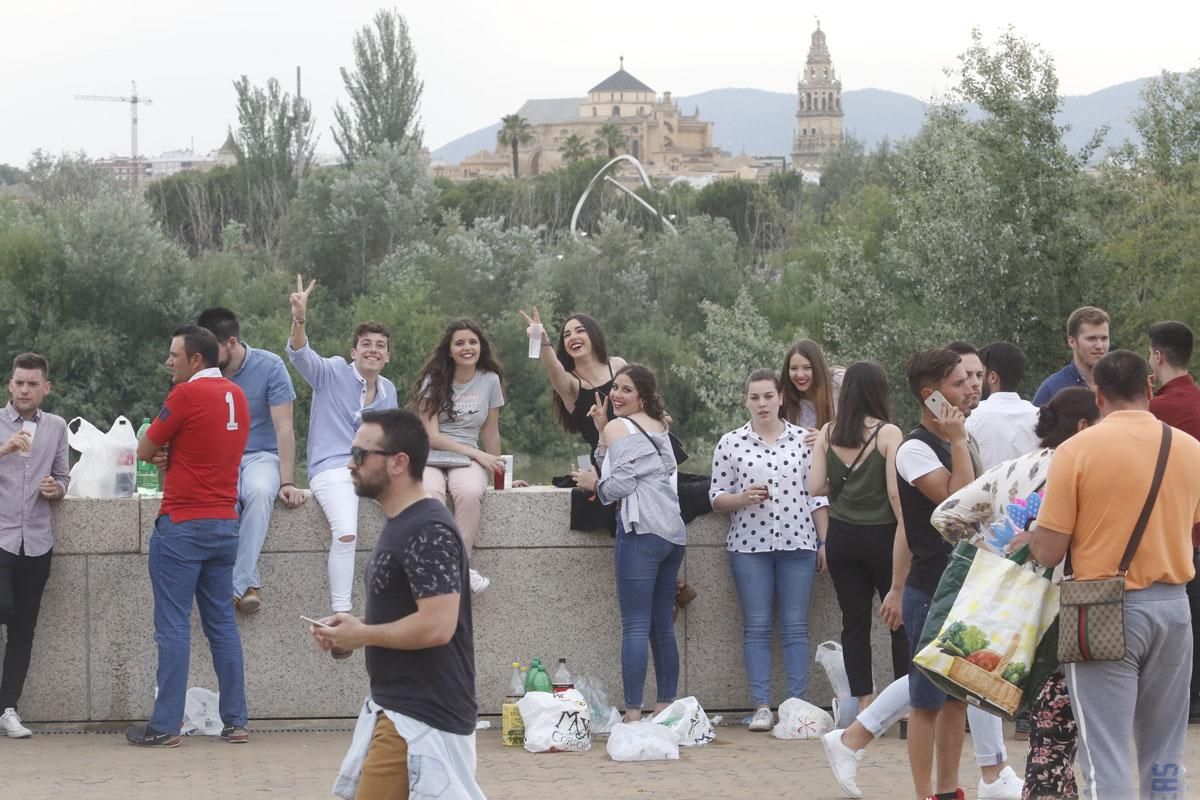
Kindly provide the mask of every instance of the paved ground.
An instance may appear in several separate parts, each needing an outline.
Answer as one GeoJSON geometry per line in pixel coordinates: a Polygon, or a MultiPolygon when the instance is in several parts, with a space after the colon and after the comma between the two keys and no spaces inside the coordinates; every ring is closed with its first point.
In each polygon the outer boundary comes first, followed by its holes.
{"type": "MultiPolygon", "coordinates": [[[[250,745],[232,746],[217,738],[191,737],[174,750],[144,750],[128,746],[118,734],[40,733],[29,740],[0,740],[0,797],[25,800],[132,800],[167,797],[200,800],[249,799],[266,796],[313,800],[326,798],[349,736],[349,729],[290,732],[260,722],[250,745]]],[[[683,752],[680,761],[620,764],[606,758],[603,740],[598,739],[587,754],[533,754],[502,746],[495,730],[479,734],[479,780],[491,800],[537,800],[541,798],[680,798],[803,797],[818,800],[840,797],[817,741],[781,742],[765,734],[752,734],[741,727],[721,726],[715,743],[683,752]]],[[[866,798],[910,798],[911,793],[904,743],[892,733],[877,742],[864,759],[859,782],[866,798]]],[[[1187,764],[1192,775],[1200,775],[1200,730],[1191,729],[1187,764]]],[[[973,798],[978,777],[971,761],[968,741],[961,782],[973,798]]],[[[1024,743],[1009,742],[1019,771],[1024,754],[1024,743]]]]}

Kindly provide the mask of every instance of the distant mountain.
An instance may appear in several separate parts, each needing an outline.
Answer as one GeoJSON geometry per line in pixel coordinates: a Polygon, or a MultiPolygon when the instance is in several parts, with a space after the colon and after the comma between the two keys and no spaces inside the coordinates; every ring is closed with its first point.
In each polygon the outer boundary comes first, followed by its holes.
{"type": "MultiPolygon", "coordinates": [[[[675,98],[682,112],[690,115],[698,106],[702,119],[714,122],[714,145],[733,154],[790,155],[795,125],[796,95],[749,88],[724,88],[675,98]]],[[[1071,151],[1081,149],[1098,129],[1109,126],[1101,151],[1137,137],[1129,118],[1138,105],[1140,92],[1148,77],[1102,89],[1086,96],[1064,96],[1058,122],[1070,127],[1063,139],[1071,151]]],[[[845,131],[872,148],[885,138],[894,141],[911,137],[920,130],[928,104],[907,95],[878,88],[844,91],[845,131]]],[[[433,160],[454,163],[482,149],[494,150],[498,123],[453,140],[432,152],[433,160]]],[[[545,114],[560,113],[565,104],[582,102],[582,98],[528,101],[518,112],[537,124],[545,114]]]]}

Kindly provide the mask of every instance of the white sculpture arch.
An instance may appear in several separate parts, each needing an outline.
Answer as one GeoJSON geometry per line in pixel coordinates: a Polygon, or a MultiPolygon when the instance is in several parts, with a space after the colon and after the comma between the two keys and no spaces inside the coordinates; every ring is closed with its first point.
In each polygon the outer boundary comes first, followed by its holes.
{"type": "Polygon", "coordinates": [[[674,225],[657,209],[652,206],[627,187],[605,174],[611,167],[619,162],[626,161],[632,164],[637,171],[645,187],[654,190],[649,178],[639,160],[628,154],[621,154],[607,162],[593,177],[578,201],[572,215],[570,227],[572,234],[577,240],[581,240],[581,234],[577,226],[579,217],[583,206],[595,185],[601,178],[627,194],[662,221],[664,227],[673,234],[679,233],[674,225]]]}

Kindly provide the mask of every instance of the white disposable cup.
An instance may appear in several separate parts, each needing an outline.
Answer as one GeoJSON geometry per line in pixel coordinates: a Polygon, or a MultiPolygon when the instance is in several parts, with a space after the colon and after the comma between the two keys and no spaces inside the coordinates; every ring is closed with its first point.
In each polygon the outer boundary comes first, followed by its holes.
{"type": "Polygon", "coordinates": [[[540,357],[540,353],[542,346],[542,340],[544,329],[541,324],[531,324],[528,329],[529,338],[528,351],[528,357],[531,359],[536,359],[540,357]]]}
{"type": "Polygon", "coordinates": [[[37,423],[31,420],[24,420],[22,423],[22,430],[28,434],[29,439],[30,449],[26,451],[22,451],[18,454],[22,457],[28,458],[31,454],[32,446],[36,432],[37,427],[37,423]]]}

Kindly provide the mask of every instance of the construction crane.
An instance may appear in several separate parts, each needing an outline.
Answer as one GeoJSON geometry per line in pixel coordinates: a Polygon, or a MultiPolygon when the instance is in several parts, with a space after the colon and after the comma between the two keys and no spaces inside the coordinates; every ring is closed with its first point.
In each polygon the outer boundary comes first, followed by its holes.
{"type": "Polygon", "coordinates": [[[131,120],[131,184],[130,188],[133,193],[137,192],[140,174],[140,169],[138,163],[137,131],[138,123],[138,104],[153,104],[150,99],[138,96],[136,82],[131,80],[131,95],[126,97],[90,95],[75,95],[76,100],[118,102],[130,104],[131,120]]]}

